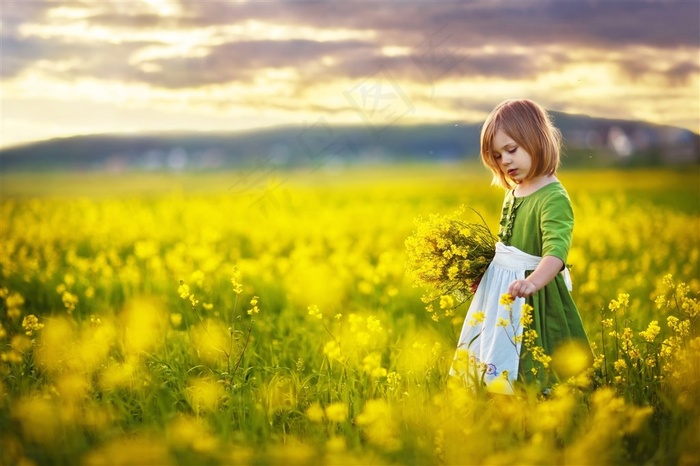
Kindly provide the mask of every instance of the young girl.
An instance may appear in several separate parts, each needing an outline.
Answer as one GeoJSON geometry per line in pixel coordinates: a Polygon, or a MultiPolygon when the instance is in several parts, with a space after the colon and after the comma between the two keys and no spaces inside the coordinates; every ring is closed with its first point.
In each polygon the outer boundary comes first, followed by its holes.
{"type": "Polygon", "coordinates": [[[507,100],[498,105],[487,118],[481,131],[481,159],[494,175],[494,183],[507,189],[501,219],[495,257],[479,283],[464,322],[457,349],[457,353],[450,374],[463,376],[468,384],[485,382],[492,392],[512,393],[513,383],[517,380],[529,382],[537,379],[545,386],[548,382],[543,360],[550,356],[564,343],[578,340],[589,354],[590,348],[578,311],[569,293],[571,286],[566,261],[570,246],[574,217],[568,194],[556,176],[560,161],[561,133],[553,126],[547,113],[537,104],[529,100],[507,100]],[[524,326],[521,320],[523,310],[531,315],[531,323],[524,326]],[[545,355],[527,350],[527,346],[543,348],[545,355]],[[536,337],[530,332],[523,334],[528,329],[536,330],[536,337]],[[504,294],[510,295],[510,299],[502,300],[504,294]]]}

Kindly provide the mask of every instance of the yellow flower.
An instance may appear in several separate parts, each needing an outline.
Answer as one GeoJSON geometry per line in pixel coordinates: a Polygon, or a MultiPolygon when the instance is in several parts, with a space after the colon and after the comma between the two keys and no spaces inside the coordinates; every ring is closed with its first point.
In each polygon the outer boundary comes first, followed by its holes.
{"type": "Polygon", "coordinates": [[[342,452],[346,447],[346,441],[344,437],[338,436],[334,436],[329,439],[326,443],[326,449],[331,452],[342,452]]]}
{"type": "Polygon", "coordinates": [[[673,278],[672,274],[667,274],[663,277],[662,281],[664,285],[670,288],[673,288],[674,284],[673,283],[673,278]]]}
{"type": "Polygon", "coordinates": [[[375,352],[366,356],[363,360],[363,371],[367,373],[374,378],[378,378],[383,377],[387,375],[387,370],[381,366],[381,357],[380,353],[375,352]]]}
{"type": "Polygon", "coordinates": [[[368,400],[363,408],[362,413],[356,417],[356,421],[357,425],[361,426],[366,434],[369,441],[388,450],[395,450],[400,448],[400,441],[397,435],[395,422],[391,407],[385,400],[381,399],[368,400]]]}
{"type": "Polygon", "coordinates": [[[344,403],[340,402],[336,402],[331,404],[325,408],[325,414],[327,419],[332,422],[342,422],[346,420],[348,416],[348,406],[344,403]]]}
{"type": "Polygon", "coordinates": [[[317,305],[312,305],[308,306],[308,315],[315,318],[320,319],[324,318],[323,317],[323,316],[317,305]]]}
{"type": "Polygon", "coordinates": [[[476,311],[472,316],[468,322],[468,325],[472,326],[476,326],[477,322],[478,323],[484,322],[485,317],[485,313],[482,311],[476,311]]]}
{"type": "Polygon", "coordinates": [[[577,376],[584,373],[592,364],[592,354],[589,346],[576,341],[572,340],[557,347],[552,356],[552,366],[558,376],[564,379],[577,376]]]}
{"type": "Polygon", "coordinates": [[[648,342],[653,342],[656,337],[659,333],[661,329],[658,324],[658,321],[655,320],[650,322],[646,330],[638,332],[641,337],[648,342]]]}
{"type": "Polygon", "coordinates": [[[193,308],[197,306],[199,303],[199,301],[193,294],[189,296],[189,300],[193,308]]]}
{"type": "Polygon", "coordinates": [[[660,295],[656,297],[655,302],[657,309],[662,309],[666,304],[666,300],[664,296],[662,295],[660,295]]]}
{"type": "Polygon", "coordinates": [[[514,297],[507,293],[503,293],[505,294],[502,294],[499,300],[499,304],[500,304],[509,309],[512,305],[514,301],[514,297]]]}
{"type": "MultiPolygon", "coordinates": [[[[466,208],[460,208],[455,214],[447,216],[441,215],[432,215],[427,219],[416,219],[417,228],[413,235],[407,238],[405,242],[407,256],[406,269],[414,285],[426,288],[427,293],[424,297],[438,298],[455,290],[466,292],[474,281],[483,274],[494,255],[496,238],[491,233],[485,222],[469,223],[461,220],[466,208]]],[[[438,320],[437,316],[432,316],[434,320],[438,320]]]]}
{"type": "Polygon", "coordinates": [[[203,285],[204,281],[204,274],[201,270],[197,270],[191,274],[190,280],[200,287],[203,285]]]}
{"type": "Polygon", "coordinates": [[[670,329],[674,330],[677,328],[679,320],[676,316],[668,316],[667,319],[667,325],[668,325],[670,329]]]}
{"type": "Polygon", "coordinates": [[[534,309],[530,304],[524,303],[521,308],[522,313],[520,321],[522,326],[525,327],[529,326],[533,320],[532,313],[534,309]]]}
{"type": "Polygon", "coordinates": [[[629,305],[629,294],[625,293],[619,293],[617,300],[612,300],[609,304],[609,310],[614,311],[621,309],[627,308],[629,305]]]}
{"type": "Polygon", "coordinates": [[[62,294],[62,301],[69,314],[75,309],[77,304],[78,304],[79,300],[77,296],[67,291],[62,294]]]}
{"type": "Polygon", "coordinates": [[[509,325],[509,321],[508,320],[501,317],[499,317],[496,325],[500,327],[506,327],[509,325]]]}
{"type": "Polygon", "coordinates": [[[627,369],[627,365],[626,361],[622,359],[618,359],[618,360],[614,362],[614,367],[617,372],[621,372],[627,369]]]}
{"type": "Polygon", "coordinates": [[[17,293],[12,293],[6,298],[5,299],[5,305],[8,309],[17,308],[21,307],[24,303],[24,299],[21,294],[17,293]]]}
{"type": "Polygon", "coordinates": [[[454,266],[449,267],[448,272],[448,279],[450,280],[454,280],[457,276],[459,272],[459,267],[456,265],[452,265],[454,266]]]}
{"type": "Polygon", "coordinates": [[[401,382],[401,375],[394,371],[387,373],[386,380],[386,382],[388,386],[389,390],[392,390],[397,389],[401,382]]]}
{"type": "Polygon", "coordinates": [[[335,340],[331,340],[324,345],[324,354],[330,359],[335,359],[340,361],[344,360],[340,347],[335,340]]]}
{"type": "Polygon", "coordinates": [[[44,326],[44,324],[39,323],[38,319],[35,315],[31,314],[23,318],[22,326],[25,330],[26,336],[31,336],[35,330],[36,331],[41,330],[44,326]]]}
{"type": "Polygon", "coordinates": [[[690,327],[690,320],[684,320],[682,321],[678,318],[674,316],[667,316],[667,324],[669,328],[675,332],[677,336],[681,337],[689,335],[690,327]]]}
{"type": "Polygon", "coordinates": [[[179,296],[183,299],[185,299],[189,298],[190,294],[190,290],[189,286],[184,283],[185,282],[181,280],[180,282],[180,286],[178,288],[178,292],[179,296]]]}
{"type": "Polygon", "coordinates": [[[381,323],[379,319],[372,316],[368,316],[367,319],[367,328],[371,333],[375,333],[383,331],[382,330],[381,323]]]}
{"type": "Polygon", "coordinates": [[[252,316],[253,315],[257,314],[261,311],[260,310],[257,305],[258,303],[258,299],[260,299],[256,296],[253,296],[253,297],[250,302],[252,308],[247,311],[247,314],[252,316]]]}
{"type": "Polygon", "coordinates": [[[234,266],[230,280],[232,284],[234,293],[239,294],[243,291],[243,287],[241,283],[240,284],[241,276],[240,272],[236,266],[234,266]]]}
{"type": "Polygon", "coordinates": [[[314,402],[306,409],[306,414],[310,421],[315,422],[322,422],[324,418],[324,411],[318,402],[314,402]]]}
{"type": "Polygon", "coordinates": [[[444,295],[440,297],[440,303],[439,305],[441,309],[450,309],[454,307],[454,299],[452,296],[448,295],[444,295]]]}

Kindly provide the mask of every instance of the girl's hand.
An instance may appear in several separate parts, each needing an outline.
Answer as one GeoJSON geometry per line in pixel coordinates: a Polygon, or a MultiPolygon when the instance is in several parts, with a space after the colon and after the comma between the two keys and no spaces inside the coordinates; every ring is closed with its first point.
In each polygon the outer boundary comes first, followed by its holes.
{"type": "Polygon", "coordinates": [[[528,280],[519,279],[513,281],[508,288],[508,293],[515,298],[521,297],[522,298],[526,298],[534,294],[537,290],[536,286],[528,280]]]}
{"type": "Polygon", "coordinates": [[[525,279],[514,280],[510,285],[507,292],[515,298],[520,297],[526,298],[532,295],[538,290],[542,288],[552,281],[557,274],[561,271],[564,266],[564,262],[560,259],[554,256],[545,256],[533,272],[525,279]]]}

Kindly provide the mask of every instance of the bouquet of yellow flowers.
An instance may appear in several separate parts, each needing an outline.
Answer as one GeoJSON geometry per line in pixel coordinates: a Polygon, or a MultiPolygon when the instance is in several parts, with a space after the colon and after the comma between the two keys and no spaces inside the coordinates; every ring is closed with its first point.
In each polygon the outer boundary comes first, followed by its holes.
{"type": "Polygon", "coordinates": [[[465,209],[463,205],[452,215],[431,214],[428,219],[418,218],[416,222],[416,230],[405,242],[407,253],[407,273],[416,287],[422,287],[427,290],[422,299],[427,305],[426,310],[432,314],[433,320],[438,321],[442,310],[442,315],[448,317],[454,314],[454,309],[472,295],[471,288],[479,280],[494,257],[497,239],[492,233],[481,215],[472,209],[482,222],[467,222],[462,219],[465,209]],[[439,300],[438,309],[434,306],[439,300]]]}

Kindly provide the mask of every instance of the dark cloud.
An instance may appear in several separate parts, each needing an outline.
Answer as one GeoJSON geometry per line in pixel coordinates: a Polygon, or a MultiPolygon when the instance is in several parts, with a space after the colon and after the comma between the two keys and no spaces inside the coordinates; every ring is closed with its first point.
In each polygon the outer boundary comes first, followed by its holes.
{"type": "Polygon", "coordinates": [[[102,13],[92,15],[86,18],[89,23],[108,27],[116,29],[121,29],[132,30],[136,28],[141,29],[154,29],[159,28],[178,29],[183,27],[181,18],[175,17],[165,17],[152,13],[122,14],[118,14],[114,12],[102,13]]]}
{"type": "MultiPolygon", "coordinates": [[[[700,38],[700,3],[687,1],[671,2],[590,1],[572,2],[539,1],[403,2],[389,0],[374,2],[311,2],[273,1],[238,3],[182,0],[180,4],[183,13],[176,17],[162,17],[141,9],[127,10],[112,3],[76,2],[94,13],[81,21],[110,28],[118,34],[123,42],[93,43],[21,36],[17,30],[23,22],[45,23],[47,9],[55,3],[37,1],[2,3],[2,77],[13,77],[38,60],[80,59],[71,69],[62,71],[65,76],[89,76],[144,82],[171,88],[191,87],[232,81],[249,82],[264,68],[295,67],[300,75],[300,87],[339,77],[363,79],[385,68],[400,78],[433,83],[447,76],[475,76],[511,79],[531,78],[543,71],[557,69],[570,61],[566,53],[551,50],[612,50],[641,44],[665,54],[677,47],[698,47],[700,38]],[[165,30],[186,34],[194,28],[218,25],[231,25],[248,20],[257,20],[292,26],[309,26],[331,30],[340,28],[374,32],[373,36],[359,40],[269,40],[264,31],[243,41],[212,45],[204,57],[171,57],[151,60],[149,72],[129,60],[140,48],[154,43],[129,41],[129,30],[165,30]],[[408,54],[388,57],[382,54],[382,47],[407,47],[408,54]],[[481,48],[494,45],[500,53],[486,54],[481,48]],[[516,46],[524,48],[528,53],[514,51],[516,46]]],[[[630,56],[616,63],[629,78],[658,72],[645,62],[630,56]]],[[[673,83],[684,82],[698,71],[698,62],[678,64],[663,74],[673,83]]]]}
{"type": "Polygon", "coordinates": [[[344,76],[358,79],[368,77],[380,71],[386,71],[400,78],[418,81],[423,80],[430,84],[447,77],[465,76],[476,77],[500,77],[508,79],[534,77],[541,69],[530,55],[514,54],[507,53],[496,55],[466,55],[443,54],[437,53],[429,57],[420,53],[413,53],[407,56],[398,56],[390,57],[374,55],[369,57],[357,57],[351,60],[345,60],[328,71],[337,76],[344,76]]]}
{"type": "Polygon", "coordinates": [[[328,55],[361,54],[357,51],[365,50],[372,51],[373,45],[360,41],[344,41],[322,42],[307,40],[274,41],[269,39],[233,42],[213,47],[208,55],[201,57],[182,57],[158,59],[150,61],[162,71],[147,74],[141,73],[138,77],[159,85],[173,88],[204,85],[222,82],[241,81],[248,82],[256,79],[256,73],[263,69],[292,67],[298,69],[300,74],[314,74],[314,78],[319,82],[327,78],[328,67],[322,64],[323,57],[328,55]]]}
{"type": "Polygon", "coordinates": [[[0,4],[2,8],[0,10],[0,21],[3,33],[8,33],[12,34],[16,32],[18,26],[28,21],[35,21],[43,19],[47,10],[54,6],[48,1],[37,0],[35,1],[9,1],[3,0],[0,4]]]}
{"type": "Polygon", "coordinates": [[[0,9],[0,77],[7,78],[14,76],[27,66],[39,59],[51,59],[44,52],[42,45],[44,41],[36,38],[23,38],[19,33],[19,27],[29,21],[41,21],[44,17],[46,12],[51,6],[48,2],[39,0],[30,2],[7,1],[3,0],[0,9]]]}
{"type": "Polygon", "coordinates": [[[618,47],[628,45],[646,45],[652,47],[672,48],[681,46],[698,47],[700,43],[700,3],[693,1],[652,1],[642,2],[618,0],[605,2],[564,2],[550,5],[548,12],[554,24],[560,24],[561,33],[568,26],[570,32],[585,44],[595,44],[603,46],[618,47]]]}
{"type": "MultiPolygon", "coordinates": [[[[512,53],[493,55],[472,55],[442,54],[439,50],[429,53],[420,48],[409,50],[409,55],[389,56],[381,55],[373,44],[361,41],[344,41],[322,42],[306,40],[284,41],[254,41],[234,42],[213,48],[207,56],[166,58],[150,61],[161,70],[153,73],[134,73],[134,78],[170,88],[197,86],[222,82],[251,82],[262,69],[294,67],[299,75],[299,86],[303,88],[338,78],[367,79],[380,72],[387,72],[397,79],[417,81],[432,84],[446,77],[464,76],[499,77],[509,79],[533,78],[544,69],[543,60],[537,58],[537,50],[528,55],[512,53]],[[326,64],[322,59],[332,55],[334,63],[326,64]]],[[[557,66],[564,65],[562,60],[557,66]]]]}
{"type": "Polygon", "coordinates": [[[384,30],[396,27],[402,29],[414,21],[408,13],[415,13],[415,8],[409,4],[394,4],[390,1],[373,3],[361,2],[292,2],[268,1],[237,3],[215,2],[186,2],[181,2],[183,10],[182,24],[191,27],[198,27],[230,24],[246,20],[256,20],[295,25],[306,25],[324,28],[335,28],[384,30]]]}
{"type": "Polygon", "coordinates": [[[675,65],[665,72],[666,75],[672,84],[678,85],[687,83],[693,75],[700,73],[700,65],[697,61],[693,62],[689,61],[685,61],[675,65]]]}
{"type": "Polygon", "coordinates": [[[0,36],[0,51],[1,55],[0,74],[1,78],[10,78],[15,76],[26,67],[29,66],[39,59],[46,58],[46,54],[43,46],[45,41],[31,38],[29,39],[21,39],[16,36],[7,34],[0,36]]]}
{"type": "Polygon", "coordinates": [[[558,43],[576,45],[598,44],[616,47],[622,45],[645,45],[656,47],[698,46],[700,38],[700,3],[691,1],[652,1],[642,2],[621,0],[562,2],[551,0],[514,2],[510,1],[438,2],[396,2],[389,0],[376,2],[251,2],[234,4],[221,2],[182,2],[185,13],[182,21],[189,26],[201,26],[230,23],[247,19],[267,20],[294,25],[301,24],[324,28],[368,29],[378,31],[384,39],[397,44],[409,45],[416,39],[448,25],[452,27],[455,39],[467,44],[502,43],[558,43]]]}
{"type": "MultiPolygon", "coordinates": [[[[692,76],[700,73],[700,62],[684,60],[676,63],[666,69],[662,69],[657,66],[655,60],[643,59],[632,57],[616,59],[613,64],[624,74],[625,78],[631,81],[635,81],[650,77],[654,77],[664,79],[670,84],[675,85],[683,85],[688,83],[692,76]]],[[[659,58],[668,58],[664,57],[659,56],[659,58]]]]}
{"type": "Polygon", "coordinates": [[[2,52],[2,65],[0,69],[0,75],[4,78],[11,78],[38,60],[46,60],[56,63],[61,63],[60,69],[53,72],[69,81],[77,77],[86,76],[106,79],[127,80],[132,80],[137,72],[128,62],[128,58],[137,51],[147,46],[162,45],[161,43],[140,41],[111,43],[81,42],[62,40],[55,40],[48,41],[33,37],[20,39],[15,36],[3,35],[0,39],[0,44],[2,52]]]}

